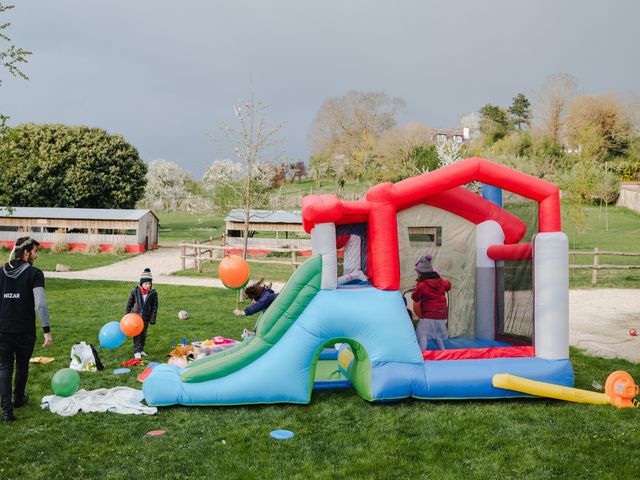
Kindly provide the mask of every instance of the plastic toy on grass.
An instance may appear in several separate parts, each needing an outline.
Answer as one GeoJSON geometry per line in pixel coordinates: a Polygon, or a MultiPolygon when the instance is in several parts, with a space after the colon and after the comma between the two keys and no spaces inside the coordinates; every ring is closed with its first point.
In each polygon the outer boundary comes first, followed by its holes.
{"type": "Polygon", "coordinates": [[[631,375],[623,371],[616,371],[609,375],[605,384],[605,393],[600,393],[536,381],[508,374],[496,374],[493,378],[493,386],[499,388],[545,397],[568,401],[576,403],[603,404],[610,404],[618,408],[629,408],[634,407],[634,399],[638,394],[639,388],[635,384],[631,375]]]}
{"type": "Polygon", "coordinates": [[[280,440],[287,440],[293,438],[295,434],[292,432],[288,430],[274,430],[270,432],[270,436],[275,439],[280,440]]]}
{"type": "Polygon", "coordinates": [[[231,255],[224,258],[220,263],[218,270],[218,276],[226,287],[230,289],[237,290],[241,289],[246,286],[249,280],[250,269],[247,261],[236,255],[231,255]]]}
{"type": "Polygon", "coordinates": [[[178,312],[178,319],[183,320],[185,320],[189,318],[189,315],[187,311],[186,310],[182,310],[178,312]]]}
{"type": "Polygon", "coordinates": [[[102,348],[113,349],[117,348],[123,344],[126,339],[126,336],[121,329],[120,323],[115,321],[106,324],[102,327],[99,333],[99,343],[102,348]]]}
{"type": "Polygon", "coordinates": [[[127,336],[132,337],[136,336],[140,334],[144,328],[144,323],[142,317],[138,314],[133,313],[129,313],[124,315],[120,322],[120,327],[123,333],[127,336]]]}
{"type": "Polygon", "coordinates": [[[66,397],[73,395],[78,390],[80,383],[80,377],[78,372],[69,368],[65,368],[57,371],[53,376],[51,380],[51,387],[53,391],[57,396],[66,397]]]}

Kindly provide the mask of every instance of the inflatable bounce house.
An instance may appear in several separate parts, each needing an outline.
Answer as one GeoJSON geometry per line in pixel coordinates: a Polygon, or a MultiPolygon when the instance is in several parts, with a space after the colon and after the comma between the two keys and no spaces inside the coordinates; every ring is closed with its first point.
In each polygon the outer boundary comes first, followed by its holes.
{"type": "Polygon", "coordinates": [[[518,392],[492,386],[494,374],[508,374],[565,386],[574,385],[568,345],[568,242],[561,230],[559,189],[552,184],[480,158],[473,158],[395,183],[382,183],[371,188],[363,200],[342,201],[333,195],[308,196],[303,199],[303,224],[312,237],[313,255],[291,277],[279,295],[258,321],[256,336],[228,350],[194,362],[184,369],[168,364],[156,367],[142,386],[149,405],[224,405],[310,402],[314,387],[331,386],[325,362],[333,362],[346,378],[335,382],[336,387],[345,383],[366,400],[378,403],[413,397],[419,399],[461,399],[523,396],[518,392]],[[430,344],[421,352],[404,296],[416,285],[415,261],[427,252],[432,255],[434,268],[453,285],[448,298],[448,338],[443,351],[430,344]],[[532,213],[534,231],[527,232],[527,223],[501,207],[502,190],[510,192],[515,213],[532,213]],[[462,186],[472,182],[484,183],[483,197],[462,186]],[[339,358],[331,360],[326,351],[334,351],[339,358]]]}

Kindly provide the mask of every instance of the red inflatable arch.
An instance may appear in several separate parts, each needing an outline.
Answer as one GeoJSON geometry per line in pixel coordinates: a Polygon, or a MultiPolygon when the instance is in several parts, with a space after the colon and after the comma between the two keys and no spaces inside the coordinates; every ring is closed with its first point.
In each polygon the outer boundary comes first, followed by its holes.
{"type": "Polygon", "coordinates": [[[495,259],[531,258],[531,244],[517,244],[525,234],[526,226],[521,220],[497,206],[460,186],[476,180],[539,202],[539,232],[561,232],[559,188],[554,185],[540,179],[488,161],[481,158],[470,158],[445,167],[395,183],[383,183],[370,188],[364,199],[352,202],[339,200],[335,195],[314,195],[305,197],[302,203],[303,225],[308,234],[316,224],[325,223],[345,224],[367,222],[368,226],[367,257],[367,271],[374,286],[386,290],[398,290],[400,283],[398,240],[396,213],[419,204],[426,204],[451,212],[476,224],[492,219],[500,224],[505,234],[505,245],[490,246],[488,254],[495,259]]]}

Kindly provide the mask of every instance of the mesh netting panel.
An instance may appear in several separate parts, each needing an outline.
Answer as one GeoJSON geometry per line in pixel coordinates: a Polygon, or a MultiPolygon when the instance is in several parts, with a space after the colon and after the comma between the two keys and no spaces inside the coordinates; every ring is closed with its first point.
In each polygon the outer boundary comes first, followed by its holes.
{"type": "Polygon", "coordinates": [[[505,191],[503,199],[503,208],[517,217],[527,224],[527,230],[525,235],[520,242],[531,242],[532,236],[538,232],[538,202],[510,192],[505,191]]]}
{"type": "Polygon", "coordinates": [[[512,261],[496,262],[500,265],[496,272],[496,314],[497,318],[496,327],[497,335],[506,337],[516,343],[531,345],[533,332],[534,307],[533,309],[532,263],[530,259],[525,261],[512,261]]]}
{"type": "MultiPolygon", "coordinates": [[[[336,229],[336,238],[338,239],[343,236],[357,235],[360,239],[360,243],[359,262],[359,269],[363,271],[366,275],[367,271],[367,257],[366,253],[367,247],[367,223],[358,223],[356,224],[350,224],[338,225],[336,229]]],[[[345,274],[344,268],[345,262],[344,253],[345,255],[344,246],[343,245],[342,250],[342,255],[339,255],[338,262],[338,276],[345,274]]],[[[358,255],[356,251],[349,254],[358,255]]],[[[349,263],[355,263],[352,258],[349,263]]]]}

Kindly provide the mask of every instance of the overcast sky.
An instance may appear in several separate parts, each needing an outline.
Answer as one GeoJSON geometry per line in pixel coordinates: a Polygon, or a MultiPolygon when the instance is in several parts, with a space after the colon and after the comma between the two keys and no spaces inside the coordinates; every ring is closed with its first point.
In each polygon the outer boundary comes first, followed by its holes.
{"type": "Polygon", "coordinates": [[[640,0],[587,1],[537,0],[459,0],[455,1],[399,0],[179,0],[4,0],[17,6],[1,20],[13,22],[7,32],[15,44],[34,53],[23,68],[30,81],[7,78],[0,90],[0,111],[11,116],[10,125],[22,122],[84,124],[119,134],[136,147],[145,161],[161,158],[176,162],[199,180],[210,161],[229,156],[224,147],[213,143],[208,136],[217,135],[220,122],[234,123],[233,103],[248,96],[251,78],[256,96],[270,105],[270,122],[285,121],[286,151],[293,161],[308,159],[307,133],[324,99],[343,95],[350,90],[377,90],[405,99],[407,106],[399,118],[400,123],[414,121],[441,128],[457,126],[460,116],[489,102],[507,106],[518,91],[532,98],[547,75],[563,71],[578,78],[580,93],[640,93],[640,0]]]}

